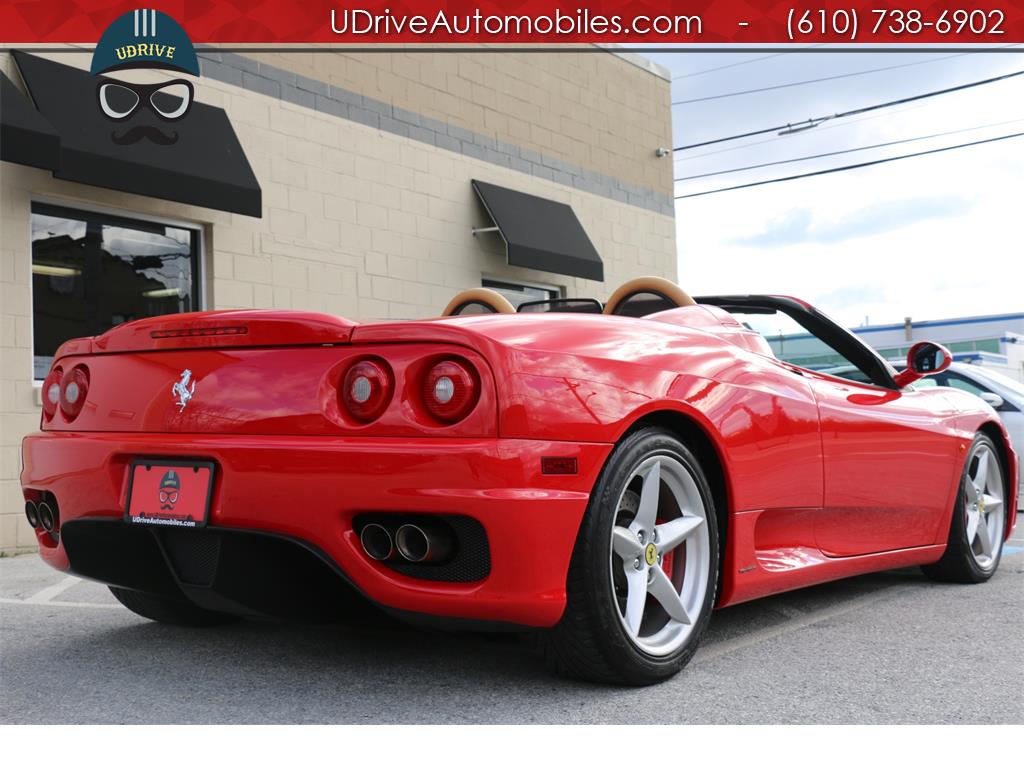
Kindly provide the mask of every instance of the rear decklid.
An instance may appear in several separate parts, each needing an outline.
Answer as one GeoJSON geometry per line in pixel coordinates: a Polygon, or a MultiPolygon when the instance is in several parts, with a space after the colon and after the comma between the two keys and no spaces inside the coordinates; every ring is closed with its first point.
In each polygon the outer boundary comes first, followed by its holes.
{"type": "Polygon", "coordinates": [[[223,311],[164,316],[124,324],[98,337],[72,340],[58,350],[52,374],[63,384],[76,376],[86,393],[76,413],[70,413],[62,401],[60,408],[44,409],[42,428],[48,431],[178,433],[257,435],[386,436],[445,435],[484,436],[496,430],[494,378],[483,355],[456,340],[420,340],[413,334],[393,333],[360,344],[352,336],[359,324],[326,314],[276,311],[223,311]],[[466,361],[478,373],[481,390],[479,407],[456,427],[434,422],[414,406],[427,368],[436,360],[448,358],[466,361]],[[370,423],[362,423],[340,406],[339,393],[346,372],[359,361],[370,358],[388,370],[395,394],[385,412],[370,423]]]}

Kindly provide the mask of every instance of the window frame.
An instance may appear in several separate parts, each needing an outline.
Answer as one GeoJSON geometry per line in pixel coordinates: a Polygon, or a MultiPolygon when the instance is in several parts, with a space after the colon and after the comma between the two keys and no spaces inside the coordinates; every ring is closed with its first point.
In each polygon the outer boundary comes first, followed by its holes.
{"type": "Polygon", "coordinates": [[[722,295],[693,297],[697,304],[708,304],[718,306],[728,311],[735,307],[741,314],[744,309],[768,309],[788,315],[809,334],[843,357],[870,380],[866,382],[846,378],[804,367],[772,356],[781,363],[812,375],[875,390],[901,391],[894,379],[895,369],[871,347],[853,333],[830,318],[819,310],[798,300],[783,296],[753,295],[722,295]]]}
{"type": "Polygon", "coordinates": [[[997,391],[988,381],[975,379],[959,370],[950,368],[916,382],[912,385],[917,389],[924,390],[940,387],[950,388],[980,397],[983,393],[996,395],[1003,399],[1003,403],[1000,407],[995,409],[997,413],[1020,413],[1021,409],[1003,394],[997,391]],[[955,386],[949,382],[954,379],[968,384],[977,389],[977,393],[962,387],[955,386]],[[922,382],[929,382],[923,387],[922,382]]]}
{"type": "Polygon", "coordinates": [[[965,376],[956,371],[951,371],[947,369],[932,378],[936,381],[938,386],[952,388],[980,397],[981,394],[997,394],[992,389],[981,384],[976,381],[965,376]],[[953,380],[965,383],[970,386],[974,390],[963,387],[956,386],[948,382],[953,380]]]}
{"type": "Polygon", "coordinates": [[[32,234],[32,222],[33,208],[38,205],[61,209],[73,213],[77,212],[112,218],[115,224],[119,220],[130,227],[134,222],[187,229],[196,233],[196,311],[205,311],[210,305],[209,268],[207,254],[207,223],[158,215],[154,215],[65,198],[33,195],[29,199],[27,223],[27,257],[29,308],[28,318],[29,330],[29,342],[27,352],[27,366],[29,377],[35,391],[36,404],[40,405],[41,389],[44,379],[35,379],[35,303],[31,277],[33,261],[32,234]]]}

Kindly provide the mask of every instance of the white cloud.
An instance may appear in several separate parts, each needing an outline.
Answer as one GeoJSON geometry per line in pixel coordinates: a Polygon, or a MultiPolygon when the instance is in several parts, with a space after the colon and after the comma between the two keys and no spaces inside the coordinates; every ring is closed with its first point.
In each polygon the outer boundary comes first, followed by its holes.
{"type": "MultiPolygon", "coordinates": [[[[807,299],[846,324],[874,323],[1024,310],[1024,247],[1020,234],[1024,195],[1024,137],[846,172],[678,201],[679,282],[692,293],[786,293],[807,299]]],[[[679,183],[677,194],[790,175],[1024,131],[1024,77],[831,123],[784,139],[771,135],[681,153],[675,164],[677,177],[1008,121],[1018,122],[896,146],[679,183]]],[[[1019,54],[961,56],[873,75],[679,107],[675,112],[676,145],[819,116],[1020,69],[1019,54]]],[[[845,54],[794,54],[675,82],[674,98],[738,90],[937,57],[942,55],[845,54]]],[[[661,55],[657,58],[677,74],[704,69],[755,55],[661,55]]]]}

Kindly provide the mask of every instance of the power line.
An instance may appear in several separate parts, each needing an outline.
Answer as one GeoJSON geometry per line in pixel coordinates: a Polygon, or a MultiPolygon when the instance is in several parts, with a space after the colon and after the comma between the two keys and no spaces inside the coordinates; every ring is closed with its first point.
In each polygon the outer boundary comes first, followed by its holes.
{"type": "Polygon", "coordinates": [[[672,181],[680,182],[722,175],[816,159],[887,147],[969,132],[1016,123],[1024,122],[1024,118],[1004,121],[927,135],[846,149],[763,163],[741,167],[676,178],[672,181]]]}
{"type": "MultiPolygon", "coordinates": [[[[815,130],[816,134],[831,130],[847,128],[862,122],[883,119],[889,119],[893,116],[930,107],[928,103],[917,103],[894,110],[887,114],[871,114],[836,124],[816,126],[815,130]]],[[[718,154],[736,152],[744,149],[787,139],[790,134],[781,134],[765,139],[748,142],[736,146],[717,149],[694,154],[673,156],[673,162],[682,162],[718,154]]],[[[1016,44],[993,49],[997,52],[1015,48],[1020,44],[1016,44]]]]}
{"type": "MultiPolygon", "coordinates": [[[[700,158],[726,153],[736,152],[753,147],[788,139],[789,135],[777,135],[769,138],[744,143],[737,146],[722,148],[694,154],[682,155],[673,158],[673,162],[688,162],[700,158]]],[[[882,119],[888,119],[896,115],[925,108],[928,104],[918,104],[897,109],[888,114],[873,114],[836,124],[826,125],[818,130],[817,134],[831,130],[847,128],[863,122],[882,119]]]]}
{"type": "MultiPolygon", "coordinates": [[[[679,80],[706,74],[750,64],[790,54],[805,49],[801,48],[800,49],[783,51],[769,55],[758,57],[716,67],[676,76],[672,78],[672,82],[679,80]]],[[[825,43],[819,43],[811,46],[806,46],[808,49],[822,46],[825,43]]],[[[738,53],[742,53],[741,49],[738,53]]]]}
{"type": "Polygon", "coordinates": [[[948,56],[937,57],[921,61],[911,62],[812,79],[786,83],[745,90],[670,102],[672,106],[682,105],[703,102],[759,93],[824,82],[917,66],[969,55],[964,53],[959,53],[948,56]]]}
{"type": "Polygon", "coordinates": [[[864,113],[880,109],[965,90],[1009,79],[1024,74],[1024,70],[1019,70],[994,77],[924,93],[865,107],[845,111],[817,118],[813,118],[795,123],[789,123],[777,126],[719,138],[673,148],[674,152],[681,151],[784,130],[791,131],[812,128],[826,121],[864,113]]]}
{"type": "Polygon", "coordinates": [[[738,185],[682,195],[674,196],[676,200],[696,197],[783,182],[863,168],[901,160],[929,155],[1006,140],[1024,136],[1024,132],[1012,134],[945,147],[892,157],[877,159],[856,164],[825,169],[807,173],[765,180],[738,185]]]}

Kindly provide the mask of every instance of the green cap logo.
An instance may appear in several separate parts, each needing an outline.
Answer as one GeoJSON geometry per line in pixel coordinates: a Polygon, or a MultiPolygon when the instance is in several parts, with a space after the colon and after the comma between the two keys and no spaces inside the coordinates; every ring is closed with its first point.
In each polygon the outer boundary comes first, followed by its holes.
{"type": "Polygon", "coordinates": [[[184,30],[173,18],[162,12],[151,9],[139,9],[120,16],[106,29],[95,48],[90,71],[94,75],[122,69],[137,68],[151,68],[173,70],[199,76],[199,64],[193,45],[184,30]]]}

